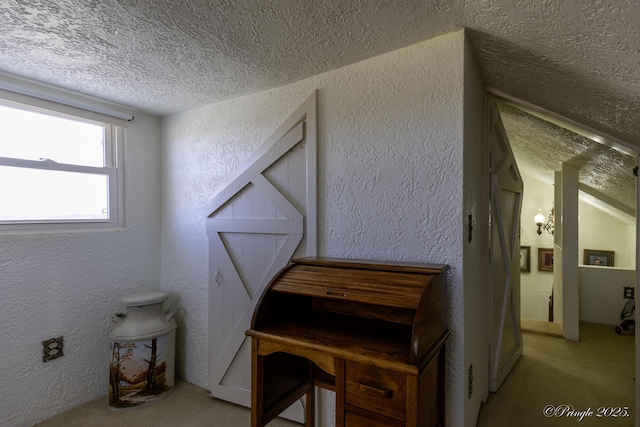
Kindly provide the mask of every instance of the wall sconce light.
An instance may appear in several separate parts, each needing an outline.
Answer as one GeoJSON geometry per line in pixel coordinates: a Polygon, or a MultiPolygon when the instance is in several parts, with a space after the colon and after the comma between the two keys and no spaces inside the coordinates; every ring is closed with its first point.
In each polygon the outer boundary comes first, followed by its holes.
{"type": "Polygon", "coordinates": [[[541,235],[544,228],[549,234],[554,235],[555,228],[554,219],[554,207],[552,206],[548,219],[545,224],[545,218],[540,209],[539,208],[538,213],[534,218],[535,223],[537,227],[537,235],[541,235]]]}

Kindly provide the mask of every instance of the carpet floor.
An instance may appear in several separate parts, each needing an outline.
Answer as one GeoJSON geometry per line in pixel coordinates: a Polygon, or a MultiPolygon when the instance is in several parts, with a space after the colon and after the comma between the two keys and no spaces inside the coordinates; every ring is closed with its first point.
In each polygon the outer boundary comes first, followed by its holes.
{"type": "MultiPolygon", "coordinates": [[[[523,331],[524,349],[523,355],[497,393],[492,393],[481,409],[477,427],[517,426],[522,427],[557,426],[633,426],[635,405],[634,392],[634,334],[616,335],[612,326],[581,322],[579,342],[567,341],[551,333],[523,331]],[[546,416],[543,412],[548,407],[558,411],[556,416],[546,416]],[[564,410],[564,404],[575,412],[564,410]]],[[[250,425],[250,412],[246,408],[210,398],[204,389],[185,382],[178,381],[172,394],[147,406],[130,410],[116,411],[107,408],[107,396],[86,403],[33,426],[35,427],[110,427],[122,425],[165,427],[241,427],[250,425]]],[[[292,427],[300,425],[281,419],[270,422],[269,427],[292,427]]]]}
{"type": "Polygon", "coordinates": [[[621,335],[615,333],[613,326],[580,322],[580,342],[569,341],[551,334],[523,331],[523,355],[498,391],[490,395],[487,403],[482,406],[477,427],[514,426],[522,427],[555,426],[608,426],[625,427],[634,425],[635,397],[634,364],[635,352],[635,341],[633,333],[627,332],[621,335]]]}
{"type": "MultiPolygon", "coordinates": [[[[242,427],[251,425],[250,411],[246,408],[211,398],[206,390],[186,382],[176,381],[174,390],[170,395],[144,406],[133,409],[115,410],[109,408],[107,396],[85,403],[35,425],[34,427],[107,427],[122,426],[157,427],[242,427]]],[[[278,418],[269,423],[268,427],[300,427],[300,424],[278,418]]]]}

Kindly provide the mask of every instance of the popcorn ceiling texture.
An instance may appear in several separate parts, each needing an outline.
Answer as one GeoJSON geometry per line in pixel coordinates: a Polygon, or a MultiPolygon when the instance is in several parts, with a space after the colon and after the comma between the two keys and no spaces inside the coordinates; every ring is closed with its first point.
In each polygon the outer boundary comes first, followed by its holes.
{"type": "Polygon", "coordinates": [[[0,71],[41,81],[156,114],[164,115],[281,86],[465,27],[469,30],[486,82],[494,88],[640,145],[640,26],[640,8],[635,0],[562,2],[551,0],[529,1],[503,0],[406,0],[400,3],[394,0],[261,1],[257,0],[182,1],[164,0],[16,0],[0,3],[0,71]]]}
{"type": "MultiPolygon", "coordinates": [[[[525,165],[533,171],[545,171],[539,178],[549,184],[553,184],[553,176],[549,171],[560,170],[564,162],[579,169],[579,178],[581,183],[612,198],[615,202],[608,200],[607,204],[616,206],[627,212],[634,212],[636,204],[636,178],[632,172],[637,162],[635,156],[628,155],[614,149],[535,117],[507,104],[501,103],[500,108],[501,117],[509,138],[515,156],[519,165],[525,165]],[[531,129],[537,129],[532,134],[531,129]]],[[[630,214],[632,221],[636,215],[630,214]]]]}
{"type": "Polygon", "coordinates": [[[401,9],[391,0],[370,2],[352,1],[310,2],[242,0],[176,2],[171,0],[116,1],[54,0],[19,1],[0,8],[0,70],[54,84],[158,114],[166,114],[286,84],[436,35],[455,28],[449,19],[452,8],[442,1],[408,3],[401,9]],[[427,34],[416,35],[416,30],[429,15],[438,16],[437,25],[427,34]],[[385,17],[387,28],[393,28],[394,38],[376,23],[375,16],[385,17]]]}
{"type": "MultiPolygon", "coordinates": [[[[177,358],[182,360],[187,381],[206,387],[208,355],[207,333],[208,243],[205,224],[207,203],[222,183],[314,90],[318,89],[319,139],[319,255],[326,256],[451,264],[452,270],[449,278],[452,339],[448,343],[449,359],[447,409],[448,425],[464,425],[465,403],[462,378],[464,318],[462,269],[463,147],[463,32],[457,32],[313,77],[285,87],[204,107],[164,118],[162,124],[163,143],[162,264],[162,288],[181,295],[183,305],[190,308],[183,318],[184,341],[178,348],[177,358]]],[[[475,424],[475,414],[471,414],[467,425],[475,424]]]]}
{"type": "Polygon", "coordinates": [[[159,151],[157,147],[159,138],[159,119],[139,114],[127,129],[126,200],[126,229],[94,232],[50,233],[3,235],[0,247],[0,320],[3,328],[0,356],[4,370],[1,380],[3,392],[0,402],[0,424],[4,427],[26,427],[83,402],[105,395],[108,387],[109,331],[112,325],[110,316],[125,309],[119,298],[131,293],[159,288],[159,244],[159,151]],[[64,357],[42,363],[42,341],[64,335],[64,357]]]}
{"type": "Polygon", "coordinates": [[[640,28],[637,24],[640,14],[637,2],[632,0],[581,2],[533,1],[501,1],[483,0],[467,2],[467,14],[474,42],[488,85],[542,107],[608,132],[638,145],[639,141],[640,70],[638,66],[640,51],[640,28]]]}
{"type": "MultiPolygon", "coordinates": [[[[15,0],[0,4],[0,72],[28,78],[158,115],[170,114],[278,87],[465,27],[488,86],[608,134],[640,147],[640,8],[635,0],[564,2],[550,0],[532,1],[496,0],[407,0],[399,4],[393,0],[347,0],[301,1],[228,0],[212,2],[197,1],[149,0],[124,1],[114,0],[15,0]]],[[[581,183],[614,182],[605,190],[619,202],[634,205],[633,196],[616,188],[635,188],[635,183],[615,154],[600,156],[601,167],[581,171],[581,183]],[[624,173],[624,187],[615,185],[624,173]]],[[[525,143],[534,144],[532,135],[549,133],[541,121],[528,121],[518,117],[525,143]]],[[[553,139],[554,146],[572,146],[574,138],[553,139]]],[[[552,169],[540,169],[550,182],[553,178],[552,169]]]]}

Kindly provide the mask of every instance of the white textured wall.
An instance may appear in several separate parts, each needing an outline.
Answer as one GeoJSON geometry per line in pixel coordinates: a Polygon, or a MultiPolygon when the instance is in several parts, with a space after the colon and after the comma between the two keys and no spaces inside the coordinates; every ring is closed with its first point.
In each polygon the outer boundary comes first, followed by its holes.
{"type": "Polygon", "coordinates": [[[26,427],[83,402],[107,394],[108,376],[110,315],[123,309],[118,300],[126,294],[159,287],[160,220],[159,211],[159,119],[137,114],[127,129],[126,160],[126,230],[118,230],[91,232],[21,234],[0,236],[0,323],[3,331],[0,352],[2,371],[0,378],[0,425],[4,427],[26,427]],[[64,335],[64,357],[42,363],[42,341],[64,335]]]}
{"type": "Polygon", "coordinates": [[[449,263],[452,268],[449,280],[453,337],[449,345],[449,375],[447,381],[447,425],[463,425],[465,398],[458,372],[463,364],[462,240],[463,132],[463,32],[456,32],[274,90],[221,103],[166,117],[163,121],[162,288],[177,293],[187,309],[179,319],[184,338],[178,349],[178,373],[190,382],[207,387],[207,322],[208,254],[205,224],[205,206],[218,187],[313,90],[319,89],[319,255],[327,256],[441,263],[449,263]]]}

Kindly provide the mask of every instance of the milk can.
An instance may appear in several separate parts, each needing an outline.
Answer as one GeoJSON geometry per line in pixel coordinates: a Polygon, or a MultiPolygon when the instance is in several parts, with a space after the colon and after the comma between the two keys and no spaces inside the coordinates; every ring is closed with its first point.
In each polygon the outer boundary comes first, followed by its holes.
{"type": "Polygon", "coordinates": [[[109,407],[113,409],[131,408],[155,401],[168,395],[174,389],[175,357],[175,338],[176,322],[172,317],[175,312],[175,307],[165,311],[162,304],[170,298],[167,293],[158,291],[128,295],[122,298],[121,302],[126,306],[126,314],[118,313],[112,316],[112,320],[115,325],[109,333],[111,341],[111,353],[109,387],[109,407]]]}

